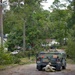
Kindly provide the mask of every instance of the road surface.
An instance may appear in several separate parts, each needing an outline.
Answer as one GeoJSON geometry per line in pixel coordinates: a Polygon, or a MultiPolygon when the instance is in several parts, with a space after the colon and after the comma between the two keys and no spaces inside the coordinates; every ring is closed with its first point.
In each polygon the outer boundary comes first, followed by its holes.
{"type": "Polygon", "coordinates": [[[60,71],[56,72],[52,72],[38,71],[36,68],[36,64],[31,64],[29,65],[22,65],[12,68],[7,69],[2,71],[0,71],[0,75],[75,75],[75,65],[69,64],[67,65],[67,69],[65,70],[60,71]]]}

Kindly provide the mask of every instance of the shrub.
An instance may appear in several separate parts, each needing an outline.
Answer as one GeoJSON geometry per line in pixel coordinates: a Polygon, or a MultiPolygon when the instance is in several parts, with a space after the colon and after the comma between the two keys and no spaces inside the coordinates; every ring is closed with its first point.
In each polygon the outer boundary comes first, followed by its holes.
{"type": "Polygon", "coordinates": [[[71,39],[69,39],[67,47],[66,52],[69,58],[74,59],[75,61],[75,41],[71,39]]]}
{"type": "Polygon", "coordinates": [[[0,64],[11,64],[13,62],[12,57],[9,53],[5,53],[3,48],[0,48],[0,64]]]}
{"type": "Polygon", "coordinates": [[[21,61],[19,59],[14,56],[13,56],[9,53],[5,53],[3,48],[0,48],[0,65],[6,64],[19,63],[21,61]]]}

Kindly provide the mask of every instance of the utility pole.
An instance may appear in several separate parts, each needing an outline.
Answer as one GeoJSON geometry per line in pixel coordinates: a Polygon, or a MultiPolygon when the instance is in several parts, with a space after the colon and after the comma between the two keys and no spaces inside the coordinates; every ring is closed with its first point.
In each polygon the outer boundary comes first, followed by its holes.
{"type": "MultiPolygon", "coordinates": [[[[1,47],[3,47],[3,20],[2,9],[2,5],[0,5],[0,31],[1,39],[1,47]]],[[[2,0],[0,0],[0,4],[2,3],[2,0]]]]}
{"type": "MultiPolygon", "coordinates": [[[[25,37],[26,39],[25,34],[25,25],[26,21],[24,17],[23,19],[23,23],[24,21],[23,28],[23,52],[26,50],[26,46],[25,37]]],[[[20,7],[20,2],[23,0],[18,0],[18,7],[20,7]]],[[[25,3],[25,0],[22,1],[25,3]]],[[[22,5],[24,5],[23,3],[22,5]]]]}
{"type": "Polygon", "coordinates": [[[25,37],[26,39],[25,34],[25,24],[26,22],[24,18],[24,20],[23,31],[23,51],[27,50],[26,49],[25,46],[26,48],[25,37]]]}
{"type": "MultiPolygon", "coordinates": [[[[25,25],[26,21],[24,17],[23,22],[24,20],[23,29],[23,50],[24,52],[26,50],[26,46],[25,37],[26,39],[25,34],[25,25]]],[[[20,8],[20,1],[22,0],[18,0],[18,5],[20,8]]],[[[25,0],[22,1],[25,3],[25,0]]]]}
{"type": "MultiPolygon", "coordinates": [[[[26,34],[25,29],[26,20],[24,16],[24,20],[23,29],[23,51],[27,50],[26,49],[26,41],[25,40],[26,36],[25,32],[26,34]]],[[[25,0],[22,1],[25,3],[25,0]]]]}

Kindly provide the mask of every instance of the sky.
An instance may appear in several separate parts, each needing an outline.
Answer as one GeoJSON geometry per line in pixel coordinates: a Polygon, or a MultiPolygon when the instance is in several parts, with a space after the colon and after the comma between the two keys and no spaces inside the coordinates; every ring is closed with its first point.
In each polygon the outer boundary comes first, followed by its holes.
{"type": "Polygon", "coordinates": [[[48,6],[49,8],[50,6],[54,0],[47,0],[46,4],[44,1],[42,4],[43,5],[45,6],[43,8],[46,10],[48,10],[48,6]]]}
{"type": "MultiPolygon", "coordinates": [[[[55,0],[47,0],[46,4],[44,1],[42,4],[43,6],[44,4],[43,9],[48,10],[50,9],[47,7],[51,7],[50,6],[53,2],[55,0]]],[[[68,5],[68,2],[67,4],[65,0],[60,0],[61,3],[67,5],[68,5]]],[[[63,7],[62,9],[64,9],[63,7]]]]}

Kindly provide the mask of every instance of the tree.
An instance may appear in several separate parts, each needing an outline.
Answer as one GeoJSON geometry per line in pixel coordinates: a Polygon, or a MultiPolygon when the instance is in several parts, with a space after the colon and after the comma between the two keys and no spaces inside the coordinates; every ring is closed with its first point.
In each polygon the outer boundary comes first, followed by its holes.
{"type": "Polygon", "coordinates": [[[68,25],[69,38],[70,40],[68,42],[68,46],[66,52],[67,50],[67,54],[71,57],[71,59],[75,60],[74,56],[75,58],[75,53],[74,55],[75,51],[75,48],[74,50],[75,47],[74,48],[75,43],[74,44],[75,40],[75,20],[74,22],[75,16],[75,0],[66,0],[70,3],[69,4],[67,8],[69,11],[68,15],[69,13],[69,17],[67,21],[68,25]]]}
{"type": "MultiPolygon", "coordinates": [[[[31,0],[25,0],[25,4],[23,8],[20,8],[20,6],[12,6],[10,11],[6,13],[6,15],[4,17],[4,33],[9,33],[8,40],[8,46],[12,48],[13,47],[14,49],[15,45],[18,45],[22,47],[22,41],[23,41],[21,36],[20,42],[19,43],[18,38],[19,37],[20,39],[20,35],[17,33],[21,33],[19,34],[23,35],[22,32],[23,27],[24,23],[25,20],[26,22],[25,26],[26,30],[26,44],[28,44],[35,45],[36,43],[35,42],[42,38],[42,30],[40,29],[42,29],[44,25],[43,26],[45,19],[46,21],[45,17],[47,17],[42,15],[44,15],[43,12],[44,12],[42,8],[40,6],[40,2],[43,0],[37,0],[39,1],[34,0],[30,1],[31,0]],[[9,15],[10,14],[12,15],[9,15]],[[12,40],[14,41],[11,41],[12,40]]],[[[12,0],[9,1],[14,2],[12,0]]],[[[11,51],[13,51],[12,49],[11,51]]]]}
{"type": "Polygon", "coordinates": [[[67,9],[64,10],[61,8],[66,7],[65,5],[60,2],[60,0],[54,0],[53,4],[51,5],[50,9],[52,9],[52,11],[50,19],[52,22],[53,27],[52,34],[53,38],[56,38],[60,43],[60,45],[63,45],[63,39],[66,38],[67,38],[67,33],[68,35],[67,30],[67,23],[68,15],[67,17],[68,13],[67,15],[68,11],[67,9]]]}

